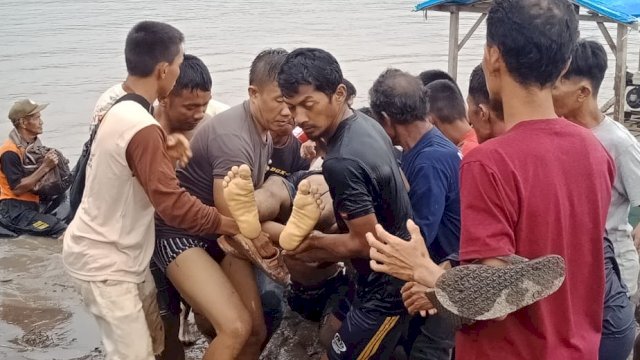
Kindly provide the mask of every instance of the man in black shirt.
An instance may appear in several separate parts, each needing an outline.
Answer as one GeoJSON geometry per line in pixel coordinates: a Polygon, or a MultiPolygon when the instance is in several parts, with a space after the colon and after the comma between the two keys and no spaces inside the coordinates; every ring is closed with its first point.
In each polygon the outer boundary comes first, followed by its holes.
{"type": "Polygon", "coordinates": [[[308,170],[310,166],[310,161],[301,157],[300,153],[301,143],[292,133],[294,125],[293,119],[291,117],[288,121],[280,123],[274,125],[274,129],[270,131],[273,143],[273,149],[265,179],[273,175],[278,175],[286,178],[292,174],[301,171],[308,170]]]}
{"type": "Polygon", "coordinates": [[[346,89],[339,64],[333,56],[324,50],[301,47],[288,55],[278,74],[278,82],[284,97],[297,123],[312,140],[324,139],[329,147],[322,169],[332,197],[335,214],[341,234],[313,234],[290,254],[306,261],[337,261],[350,260],[358,274],[356,298],[341,327],[335,335],[325,357],[331,359],[387,359],[394,350],[407,317],[399,291],[403,283],[398,279],[371,271],[369,267],[369,248],[364,234],[372,231],[377,223],[390,228],[396,236],[406,239],[410,237],[405,225],[412,214],[409,200],[398,165],[393,154],[391,142],[382,129],[374,120],[359,112],[352,111],[348,106],[346,89]]]}

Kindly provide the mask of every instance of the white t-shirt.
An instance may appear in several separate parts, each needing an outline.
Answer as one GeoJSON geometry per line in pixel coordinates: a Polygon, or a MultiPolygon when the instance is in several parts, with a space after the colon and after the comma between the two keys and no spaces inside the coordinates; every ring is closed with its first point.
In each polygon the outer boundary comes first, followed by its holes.
{"type": "Polygon", "coordinates": [[[107,90],[101,95],[95,105],[91,120],[91,124],[90,131],[99,123],[104,115],[113,105],[117,100],[126,94],[126,91],[122,88],[122,83],[118,83],[107,90]]]}
{"type": "Polygon", "coordinates": [[[640,144],[634,136],[620,123],[606,116],[601,123],[591,130],[607,150],[614,161],[616,168],[616,175],[612,191],[612,197],[606,221],[606,236],[613,242],[617,260],[622,274],[623,281],[628,288],[630,295],[637,291],[638,274],[640,267],[638,260],[638,254],[633,244],[632,232],[633,228],[629,223],[628,218],[631,206],[640,206],[640,144]]]}

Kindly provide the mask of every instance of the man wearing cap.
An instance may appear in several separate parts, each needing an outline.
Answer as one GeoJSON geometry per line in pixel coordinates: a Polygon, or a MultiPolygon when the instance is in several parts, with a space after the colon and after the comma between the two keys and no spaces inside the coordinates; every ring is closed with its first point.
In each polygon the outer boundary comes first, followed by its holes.
{"type": "Polygon", "coordinates": [[[15,128],[10,132],[9,137],[0,148],[0,224],[17,235],[25,233],[42,236],[51,236],[56,237],[62,234],[66,228],[66,224],[54,216],[39,212],[39,196],[32,191],[43,177],[57,165],[58,157],[54,150],[49,151],[45,156],[39,168],[29,175],[25,173],[23,163],[26,147],[31,144],[39,142],[38,135],[42,133],[42,121],[40,113],[49,104],[38,104],[28,98],[15,102],[9,112],[8,116],[15,128]]]}

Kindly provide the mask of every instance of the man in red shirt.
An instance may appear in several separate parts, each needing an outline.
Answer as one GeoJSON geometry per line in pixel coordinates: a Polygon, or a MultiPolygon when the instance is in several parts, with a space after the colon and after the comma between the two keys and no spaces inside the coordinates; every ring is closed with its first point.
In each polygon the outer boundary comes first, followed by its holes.
{"type": "MultiPolygon", "coordinates": [[[[462,219],[460,260],[467,263],[474,262],[495,266],[506,266],[503,257],[516,254],[530,259],[556,253],[566,260],[566,281],[555,294],[511,314],[502,320],[480,321],[459,331],[456,340],[456,357],[463,359],[597,359],[602,324],[604,288],[604,266],[602,238],[614,175],[614,166],[609,156],[591,133],[555,115],[551,94],[552,86],[565,70],[577,38],[577,21],[571,5],[567,0],[495,0],[487,19],[487,43],[482,61],[492,106],[503,113],[506,133],[479,146],[464,159],[461,168],[461,207],[462,219]]],[[[409,253],[404,262],[414,265],[408,278],[431,288],[443,273],[418,247],[422,241],[399,242],[389,238],[378,227],[379,235],[388,245],[380,246],[369,235],[369,243],[376,248],[397,249],[381,257],[374,248],[370,257],[385,264],[372,263],[372,268],[390,273],[403,274],[403,268],[388,259],[409,253]]]]}

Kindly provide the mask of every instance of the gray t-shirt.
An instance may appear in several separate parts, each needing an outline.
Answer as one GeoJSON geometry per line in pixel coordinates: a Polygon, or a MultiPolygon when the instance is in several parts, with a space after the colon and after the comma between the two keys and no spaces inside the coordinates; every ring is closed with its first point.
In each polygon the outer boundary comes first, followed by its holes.
{"type": "MultiPolygon", "coordinates": [[[[246,164],[251,168],[254,188],[259,188],[263,183],[273,148],[271,136],[267,131],[265,138],[261,135],[256,122],[252,117],[249,107],[249,101],[245,102],[202,122],[196,129],[190,145],[193,155],[187,166],[177,170],[177,176],[182,187],[208,205],[214,206],[213,195],[213,180],[224,178],[232,167],[246,164]]],[[[159,235],[166,236],[172,235],[176,237],[175,231],[171,231],[161,220],[156,219],[156,228],[159,235]]]]}
{"type": "Polygon", "coordinates": [[[622,275],[623,281],[628,288],[630,294],[637,292],[637,283],[640,266],[638,262],[638,254],[633,244],[632,231],[633,229],[628,220],[630,206],[640,206],[640,145],[634,136],[621,124],[606,116],[601,123],[591,130],[607,150],[614,161],[616,168],[616,175],[612,191],[612,197],[606,221],[606,235],[614,245],[616,256],[622,275]]]}

